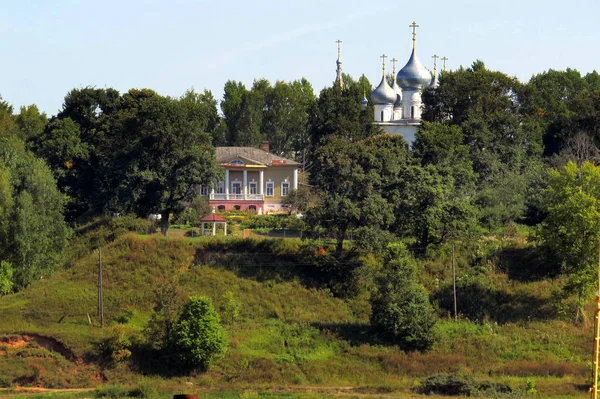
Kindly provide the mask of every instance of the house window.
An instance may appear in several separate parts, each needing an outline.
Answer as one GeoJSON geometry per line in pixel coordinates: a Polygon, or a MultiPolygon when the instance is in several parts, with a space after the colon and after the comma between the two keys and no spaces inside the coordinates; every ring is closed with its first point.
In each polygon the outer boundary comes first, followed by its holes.
{"type": "Polygon", "coordinates": [[[232,194],[237,194],[237,195],[241,194],[241,182],[232,182],[232,194]]]}
{"type": "Polygon", "coordinates": [[[254,195],[258,194],[257,193],[257,183],[255,182],[250,182],[249,185],[249,194],[254,195]]]}
{"type": "Polygon", "coordinates": [[[242,161],[238,159],[237,159],[230,161],[230,164],[235,165],[242,165],[246,164],[242,161]]]}
{"type": "Polygon", "coordinates": [[[256,212],[256,206],[252,205],[251,205],[248,207],[248,211],[252,211],[256,212]]]}
{"type": "Polygon", "coordinates": [[[287,196],[289,191],[289,182],[282,182],[281,187],[281,196],[287,196]]]}
{"type": "Polygon", "coordinates": [[[266,196],[270,197],[274,196],[274,182],[267,182],[266,185],[266,196]]]}
{"type": "Polygon", "coordinates": [[[216,189],[216,193],[219,194],[223,194],[224,192],[224,183],[223,181],[219,181],[217,186],[216,189]]]}
{"type": "Polygon", "coordinates": [[[216,208],[220,211],[225,211],[226,207],[225,209],[225,205],[220,205],[216,208]]]}
{"type": "Polygon", "coordinates": [[[201,186],[200,187],[200,195],[203,196],[207,196],[208,194],[208,187],[203,185],[201,186]]]}
{"type": "Polygon", "coordinates": [[[239,205],[234,205],[233,208],[233,210],[241,210],[241,206],[239,205]]]}

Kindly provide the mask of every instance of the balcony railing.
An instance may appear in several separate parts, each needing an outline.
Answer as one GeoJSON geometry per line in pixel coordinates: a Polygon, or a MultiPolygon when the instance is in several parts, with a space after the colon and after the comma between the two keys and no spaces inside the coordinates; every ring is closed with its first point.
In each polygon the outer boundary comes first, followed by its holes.
{"type": "Polygon", "coordinates": [[[246,194],[248,195],[240,194],[226,194],[212,193],[208,195],[210,200],[241,200],[264,201],[264,195],[260,194],[246,194]]]}

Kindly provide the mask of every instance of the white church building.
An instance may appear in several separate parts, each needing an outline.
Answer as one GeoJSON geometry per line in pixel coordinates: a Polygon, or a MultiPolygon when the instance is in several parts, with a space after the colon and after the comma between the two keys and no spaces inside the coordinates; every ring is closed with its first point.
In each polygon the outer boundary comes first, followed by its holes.
{"type": "MultiPolygon", "coordinates": [[[[370,98],[374,108],[374,123],[390,134],[401,134],[410,144],[414,141],[418,127],[421,123],[422,103],[421,95],[423,90],[437,85],[437,55],[433,55],[434,63],[434,70],[433,74],[423,66],[416,54],[416,30],[418,26],[414,21],[410,26],[413,31],[413,46],[411,55],[405,66],[396,74],[396,59],[392,59],[393,69],[393,82],[391,87],[386,77],[385,59],[386,55],[382,55],[382,74],[381,81],[371,94],[370,98]]],[[[339,54],[339,41],[338,43],[338,68],[336,82],[344,87],[341,78],[341,60],[339,54]]],[[[363,110],[367,107],[368,102],[367,98],[363,98],[362,102],[363,110]]],[[[448,58],[443,57],[444,63],[448,58]]]]}

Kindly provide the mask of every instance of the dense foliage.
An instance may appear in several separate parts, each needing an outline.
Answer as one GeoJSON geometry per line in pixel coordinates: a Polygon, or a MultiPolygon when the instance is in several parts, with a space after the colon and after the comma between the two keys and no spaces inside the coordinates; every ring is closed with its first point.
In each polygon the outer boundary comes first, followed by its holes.
{"type": "Polygon", "coordinates": [[[388,255],[382,271],[377,279],[378,290],[372,301],[372,310],[371,321],[372,325],[385,334],[390,340],[406,350],[425,350],[431,347],[435,341],[435,326],[436,318],[434,309],[429,300],[428,294],[422,286],[417,283],[415,272],[415,263],[411,256],[403,245],[398,244],[388,247],[388,255]]]}
{"type": "Polygon", "coordinates": [[[220,322],[220,318],[209,298],[201,297],[190,297],[188,301],[184,306],[178,318],[172,325],[165,344],[168,353],[174,364],[182,368],[199,368],[206,369],[215,358],[223,355],[227,348],[228,342],[226,333],[220,322]]]}

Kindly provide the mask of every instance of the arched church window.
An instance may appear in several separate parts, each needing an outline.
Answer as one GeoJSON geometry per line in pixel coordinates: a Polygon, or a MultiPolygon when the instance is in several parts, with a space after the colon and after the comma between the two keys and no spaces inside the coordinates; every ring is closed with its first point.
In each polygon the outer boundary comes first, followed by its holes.
{"type": "Polygon", "coordinates": [[[383,121],[384,119],[384,111],[381,111],[380,120],[383,121]]]}
{"type": "Polygon", "coordinates": [[[415,111],[415,107],[413,106],[411,106],[411,119],[414,119],[415,115],[414,117],[415,112],[413,111],[415,111]]]}

